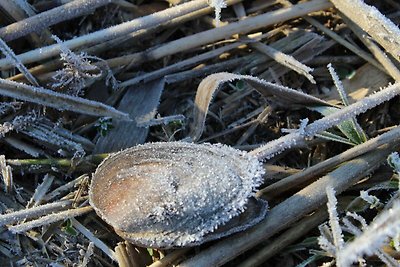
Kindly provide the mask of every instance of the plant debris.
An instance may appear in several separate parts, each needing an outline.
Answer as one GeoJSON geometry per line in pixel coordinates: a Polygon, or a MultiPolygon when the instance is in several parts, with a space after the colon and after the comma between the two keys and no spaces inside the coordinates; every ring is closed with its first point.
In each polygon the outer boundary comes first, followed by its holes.
{"type": "Polygon", "coordinates": [[[189,1],[89,0],[56,1],[42,0],[0,1],[0,228],[0,262],[5,266],[240,266],[304,266],[399,265],[399,145],[400,43],[399,16],[400,4],[393,0],[305,0],[193,0],[189,1]],[[120,171],[119,177],[134,176],[138,185],[129,191],[125,185],[116,192],[113,184],[105,186],[94,201],[93,192],[98,177],[125,162],[128,167],[120,171]],[[122,197],[145,193],[129,209],[142,215],[132,216],[122,211],[122,219],[102,213],[97,200],[106,201],[112,195],[114,206],[124,207],[122,197]],[[130,155],[151,146],[150,160],[139,163],[157,171],[137,170],[139,162],[130,155]],[[236,175],[234,166],[243,155],[252,162],[249,176],[236,175]],[[179,195],[173,185],[183,182],[188,189],[179,195]],[[135,233],[144,231],[158,236],[138,238],[135,233]],[[191,147],[192,151],[179,158],[181,147],[191,147]],[[176,181],[176,173],[183,173],[184,177],[176,181]],[[201,149],[213,152],[214,159],[201,149]],[[270,209],[265,217],[266,202],[270,209]],[[165,161],[169,167],[159,167],[165,161]]]}

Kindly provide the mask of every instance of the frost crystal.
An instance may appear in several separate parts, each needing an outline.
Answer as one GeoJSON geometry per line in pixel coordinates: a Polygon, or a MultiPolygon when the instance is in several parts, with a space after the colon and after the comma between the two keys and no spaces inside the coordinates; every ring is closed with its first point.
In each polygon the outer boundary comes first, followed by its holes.
{"type": "Polygon", "coordinates": [[[63,43],[57,36],[53,36],[53,40],[54,38],[60,46],[61,51],[60,56],[62,61],[64,61],[64,68],[57,71],[53,78],[55,82],[52,84],[52,88],[67,88],[69,93],[74,96],[78,96],[82,94],[82,90],[86,85],[86,83],[101,78],[104,72],[96,65],[92,64],[91,60],[100,61],[104,63],[104,68],[107,73],[106,76],[106,86],[110,82],[113,88],[117,87],[117,82],[108,66],[103,59],[94,56],[90,56],[83,52],[79,54],[74,53],[67,47],[63,43]]]}
{"type": "MultiPolygon", "coordinates": [[[[168,142],[164,143],[151,143],[127,149],[109,157],[99,166],[94,175],[89,194],[91,204],[99,215],[114,228],[123,237],[136,244],[148,247],[163,247],[161,248],[188,246],[204,242],[204,236],[226,223],[244,211],[251,204],[249,200],[254,194],[255,188],[261,184],[264,171],[258,160],[244,152],[222,145],[203,144],[199,145],[181,142],[168,142]]],[[[244,229],[260,221],[265,215],[265,209],[257,214],[257,218],[245,225],[241,225],[234,230],[225,228],[213,239],[244,229]]]]}
{"type": "Polygon", "coordinates": [[[24,129],[28,126],[31,125],[37,121],[39,117],[38,113],[34,111],[31,111],[24,115],[17,116],[10,122],[5,122],[2,124],[0,124],[0,137],[4,137],[7,133],[14,130],[16,131],[20,131],[24,129]]]}
{"type": "Polygon", "coordinates": [[[210,0],[209,5],[215,9],[215,16],[216,26],[218,27],[221,21],[221,12],[222,8],[226,8],[227,6],[225,0],[210,0]]]}

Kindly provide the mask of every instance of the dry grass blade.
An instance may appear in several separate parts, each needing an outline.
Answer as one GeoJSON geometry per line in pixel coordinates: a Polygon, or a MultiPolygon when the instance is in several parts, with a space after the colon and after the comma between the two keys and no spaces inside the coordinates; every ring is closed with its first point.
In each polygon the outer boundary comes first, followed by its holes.
{"type": "Polygon", "coordinates": [[[90,206],[87,206],[78,208],[74,209],[71,209],[48,215],[45,216],[38,219],[17,225],[9,227],[9,230],[14,233],[21,233],[29,230],[33,228],[38,227],[45,225],[48,225],[55,222],[72,218],[85,214],[93,210],[94,209],[90,206]]]}
{"type": "Polygon", "coordinates": [[[161,77],[171,73],[191,66],[197,63],[217,56],[223,53],[236,48],[243,43],[233,43],[210,51],[189,59],[184,60],[163,68],[150,73],[147,73],[120,83],[120,87],[125,87],[130,85],[134,85],[141,82],[147,82],[161,77]]]}
{"type": "Polygon", "coordinates": [[[390,152],[386,146],[366,155],[342,165],[342,166],[310,185],[271,209],[266,219],[248,231],[226,239],[204,250],[192,258],[180,264],[180,267],[220,266],[242,253],[251,248],[285,228],[327,201],[325,190],[326,186],[330,185],[339,193],[346,189],[370,172],[377,168],[390,152]]]}
{"type": "Polygon", "coordinates": [[[78,221],[74,218],[71,218],[72,225],[87,238],[97,247],[101,250],[110,258],[114,261],[117,261],[114,251],[111,249],[103,242],[99,239],[88,229],[78,221]]]}
{"type": "Polygon", "coordinates": [[[387,87],[384,89],[357,102],[341,109],[334,113],[311,123],[298,131],[295,132],[274,140],[259,148],[252,151],[251,153],[255,155],[260,159],[269,159],[289,148],[290,148],[298,143],[302,143],[306,137],[310,137],[322,132],[346,120],[354,117],[370,109],[391,99],[400,94],[400,82],[387,87]]]}
{"type": "Polygon", "coordinates": [[[41,87],[36,87],[24,84],[6,80],[0,78],[0,95],[2,95],[43,105],[61,110],[67,110],[89,115],[110,117],[123,120],[130,120],[129,115],[104,104],[99,102],[93,101],[78,97],[75,97],[45,89],[41,87]]]}
{"type": "Polygon", "coordinates": [[[31,84],[35,86],[39,86],[39,84],[36,79],[29,71],[25,66],[18,61],[17,57],[9,46],[0,38],[0,51],[4,52],[3,53],[14,65],[26,78],[31,84]]]}
{"type": "Polygon", "coordinates": [[[46,194],[53,182],[54,178],[54,176],[46,174],[44,178],[43,179],[42,183],[37,186],[33,195],[30,200],[27,207],[38,206],[43,199],[44,195],[46,194]]]}
{"type": "Polygon", "coordinates": [[[351,148],[342,153],[332,157],[322,162],[308,168],[301,172],[294,174],[260,190],[257,194],[260,196],[263,195],[268,195],[268,197],[273,197],[278,195],[288,190],[289,189],[308,181],[344,162],[352,159],[363,154],[371,151],[375,149],[384,144],[394,144],[400,141],[400,127],[396,127],[388,132],[369,140],[366,142],[351,148]]]}
{"type": "Polygon", "coordinates": [[[400,62],[400,29],[391,21],[387,18],[374,7],[366,4],[360,0],[346,1],[348,0],[331,0],[335,7],[339,10],[377,41],[389,53],[398,61],[400,62]]]}
{"type": "MultiPolygon", "coordinates": [[[[120,37],[130,33],[161,24],[172,19],[209,6],[206,0],[194,0],[150,15],[142,17],[105,29],[66,41],[62,44],[72,50],[85,45],[88,46],[93,45],[120,37]]],[[[20,55],[18,55],[18,59],[25,64],[26,63],[30,63],[49,58],[58,54],[60,50],[60,45],[57,44],[49,46],[30,51],[20,55]]],[[[2,59],[0,62],[0,69],[11,67],[10,61],[6,59],[2,59]]]]}
{"type": "Polygon", "coordinates": [[[363,50],[359,48],[342,37],[338,34],[331,30],[326,27],[317,20],[313,18],[309,17],[305,17],[306,20],[310,23],[329,36],[337,42],[347,48],[351,51],[376,67],[383,71],[385,71],[385,69],[381,66],[379,62],[375,60],[372,56],[363,50]]]}
{"type": "Polygon", "coordinates": [[[248,83],[264,96],[267,97],[276,96],[275,100],[283,106],[287,105],[298,106],[325,106],[323,105],[329,106],[330,104],[317,98],[286,87],[268,82],[258,78],[246,75],[240,75],[222,72],[210,75],[201,81],[197,90],[193,115],[194,120],[190,127],[191,129],[189,136],[193,141],[197,141],[200,137],[203,131],[206,115],[212,98],[217,90],[219,89],[220,85],[226,82],[231,82],[235,80],[242,80],[248,83]]]}
{"type": "Polygon", "coordinates": [[[260,42],[256,42],[251,44],[252,48],[253,47],[262,53],[266,54],[272,58],[277,62],[285,66],[290,69],[291,69],[304,76],[312,83],[316,83],[313,76],[309,73],[313,71],[313,69],[296,60],[295,58],[289,55],[287,55],[267,45],[260,42]]]}
{"type": "Polygon", "coordinates": [[[19,21],[4,27],[0,29],[0,38],[7,42],[16,39],[33,32],[39,32],[44,29],[50,26],[66,20],[69,20],[91,12],[95,9],[99,7],[103,6],[112,2],[112,0],[75,0],[53,9],[49,10],[19,21]]]}
{"type": "Polygon", "coordinates": [[[145,120],[153,119],[156,114],[160,99],[165,83],[164,79],[159,79],[147,83],[137,88],[128,88],[119,105],[118,109],[127,113],[135,120],[128,122],[122,121],[113,123],[113,128],[106,135],[99,138],[96,144],[94,152],[99,153],[113,152],[139,144],[144,143],[149,131],[148,127],[141,127],[139,124],[140,119],[145,120]]]}
{"type": "Polygon", "coordinates": [[[4,225],[17,223],[19,221],[27,219],[35,218],[52,212],[59,211],[65,209],[71,205],[73,201],[67,200],[62,200],[64,201],[55,202],[38,206],[31,208],[18,211],[6,214],[4,214],[0,215],[0,226],[4,226],[4,225]]]}
{"type": "Polygon", "coordinates": [[[286,247],[291,244],[302,236],[309,231],[316,227],[324,221],[327,217],[327,213],[324,207],[319,209],[310,216],[304,218],[296,223],[293,227],[281,234],[281,235],[259,251],[237,266],[240,267],[255,267],[260,265],[286,247]]]}
{"type": "MultiPolygon", "coordinates": [[[[309,2],[297,4],[289,8],[269,12],[253,17],[249,17],[238,22],[232,23],[216,28],[208,30],[192,35],[178,39],[157,47],[130,55],[126,55],[122,57],[114,58],[106,61],[110,67],[125,65],[137,66],[146,61],[155,60],[170,55],[214,42],[230,37],[235,34],[240,33],[245,33],[264,27],[269,26],[310,13],[326,9],[332,6],[331,3],[326,0],[314,0],[309,2]]],[[[0,69],[3,65],[2,59],[0,60],[0,69]]]]}
{"type": "Polygon", "coordinates": [[[387,55],[382,51],[376,43],[372,40],[370,38],[361,28],[348,18],[348,17],[341,13],[342,18],[349,27],[371,52],[375,57],[382,65],[386,70],[388,74],[390,74],[395,81],[400,81],[400,71],[387,55]]]}

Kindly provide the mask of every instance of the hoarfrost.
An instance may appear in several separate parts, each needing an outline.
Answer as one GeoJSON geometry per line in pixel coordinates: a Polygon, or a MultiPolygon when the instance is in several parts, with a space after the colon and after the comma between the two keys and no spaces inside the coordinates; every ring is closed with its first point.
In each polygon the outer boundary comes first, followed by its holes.
{"type": "Polygon", "coordinates": [[[30,83],[36,86],[39,86],[39,84],[35,78],[18,58],[11,48],[0,38],[0,51],[5,55],[7,59],[11,61],[14,66],[25,76],[30,83]]]}
{"type": "Polygon", "coordinates": [[[114,227],[118,233],[135,243],[151,247],[166,247],[183,246],[201,242],[204,236],[227,222],[245,209],[250,197],[254,196],[256,187],[261,184],[264,171],[257,159],[243,152],[224,145],[216,145],[204,144],[198,145],[181,142],[170,142],[166,143],[150,143],[125,150],[109,157],[99,166],[94,175],[90,190],[90,198],[91,204],[102,218],[114,227]]]}
{"type": "Polygon", "coordinates": [[[106,85],[111,84],[113,88],[116,88],[117,82],[111,71],[106,63],[103,59],[94,56],[90,56],[83,52],[79,54],[74,53],[66,46],[63,43],[57,36],[53,35],[53,38],[60,46],[61,53],[60,54],[61,60],[64,61],[64,68],[57,71],[55,75],[51,78],[56,81],[52,84],[52,88],[68,88],[68,93],[74,96],[78,96],[82,95],[82,90],[86,85],[87,82],[91,82],[102,77],[104,72],[96,65],[92,64],[91,60],[101,61],[103,63],[106,74],[106,85]]]}
{"type": "Polygon", "coordinates": [[[227,6],[225,0],[210,0],[209,5],[215,9],[215,15],[216,27],[219,27],[221,20],[221,12],[222,8],[226,8],[227,6]]]}

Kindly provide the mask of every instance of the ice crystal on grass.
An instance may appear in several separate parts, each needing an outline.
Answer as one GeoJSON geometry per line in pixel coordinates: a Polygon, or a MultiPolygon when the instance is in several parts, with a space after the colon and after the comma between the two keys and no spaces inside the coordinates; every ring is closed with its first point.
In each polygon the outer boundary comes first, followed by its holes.
{"type": "Polygon", "coordinates": [[[335,70],[331,64],[329,63],[327,66],[327,67],[332,78],[334,82],[336,88],[342,101],[345,106],[348,106],[349,104],[348,97],[343,85],[338,76],[335,70]]]}
{"type": "Polygon", "coordinates": [[[38,82],[25,66],[18,58],[9,46],[0,38],[0,51],[5,55],[7,59],[9,59],[14,65],[27,79],[30,83],[36,86],[39,86],[38,82]]]}
{"type": "Polygon", "coordinates": [[[15,112],[15,111],[20,109],[22,104],[22,102],[0,102],[0,115],[6,114],[7,113],[11,111],[15,112]]]}
{"type": "Polygon", "coordinates": [[[5,187],[4,185],[5,191],[6,193],[10,193],[13,187],[13,181],[12,170],[10,166],[6,164],[5,156],[4,155],[0,155],[0,174],[1,174],[5,187]]]}
{"type": "Polygon", "coordinates": [[[369,194],[368,189],[367,191],[361,190],[360,193],[360,197],[369,204],[370,204],[370,209],[373,209],[377,207],[382,207],[383,205],[377,197],[369,194]]]}
{"type": "MultiPolygon", "coordinates": [[[[365,256],[375,255],[388,266],[398,266],[398,263],[380,248],[389,241],[389,237],[397,237],[400,233],[400,201],[395,201],[393,207],[380,213],[369,226],[365,219],[361,216],[355,213],[347,212],[346,217],[342,218],[343,225],[340,225],[336,207],[337,203],[333,188],[327,188],[329,220],[329,224],[330,228],[325,224],[319,227],[321,234],[318,240],[320,247],[336,259],[337,266],[342,267],[350,266],[357,261],[360,263],[366,261],[362,258],[365,256]],[[354,240],[345,243],[343,239],[342,231],[345,231],[355,236],[354,240]]],[[[364,198],[368,198],[364,192],[364,198]]]]}
{"type": "Polygon", "coordinates": [[[82,90],[88,83],[101,78],[105,75],[106,86],[110,83],[113,88],[117,88],[117,82],[107,64],[103,59],[93,56],[88,55],[84,52],[77,54],[73,52],[67,47],[63,43],[57,36],[53,36],[53,38],[60,46],[61,53],[60,54],[61,59],[64,63],[64,68],[57,71],[55,75],[52,77],[55,82],[52,84],[52,88],[65,88],[70,95],[77,96],[82,95],[82,90]],[[93,60],[101,62],[102,68],[92,63],[93,60]]]}
{"type": "Polygon", "coordinates": [[[4,137],[7,133],[14,130],[16,131],[20,131],[24,129],[28,126],[37,121],[39,117],[38,113],[34,111],[31,111],[24,115],[17,116],[10,122],[5,122],[2,124],[0,124],[0,137],[4,137]]]}
{"type": "Polygon", "coordinates": [[[209,5],[214,8],[215,12],[215,16],[216,26],[218,27],[220,25],[221,19],[221,11],[222,9],[227,7],[225,0],[209,0],[209,5]]]}
{"type": "Polygon", "coordinates": [[[388,160],[389,165],[394,169],[396,173],[400,176],[400,158],[398,152],[394,152],[389,155],[388,160]]]}
{"type": "Polygon", "coordinates": [[[400,203],[398,200],[391,209],[381,212],[369,226],[365,228],[365,230],[351,242],[348,243],[339,251],[337,260],[339,266],[350,266],[359,257],[373,255],[378,253],[382,254],[381,246],[388,241],[388,237],[394,237],[400,233],[400,203]]]}
{"type": "Polygon", "coordinates": [[[335,191],[332,187],[328,186],[326,190],[328,201],[327,205],[328,209],[329,217],[329,224],[331,228],[334,244],[336,250],[340,250],[343,246],[344,245],[343,234],[339,224],[339,219],[336,207],[337,203],[337,200],[335,196],[335,191]]]}

